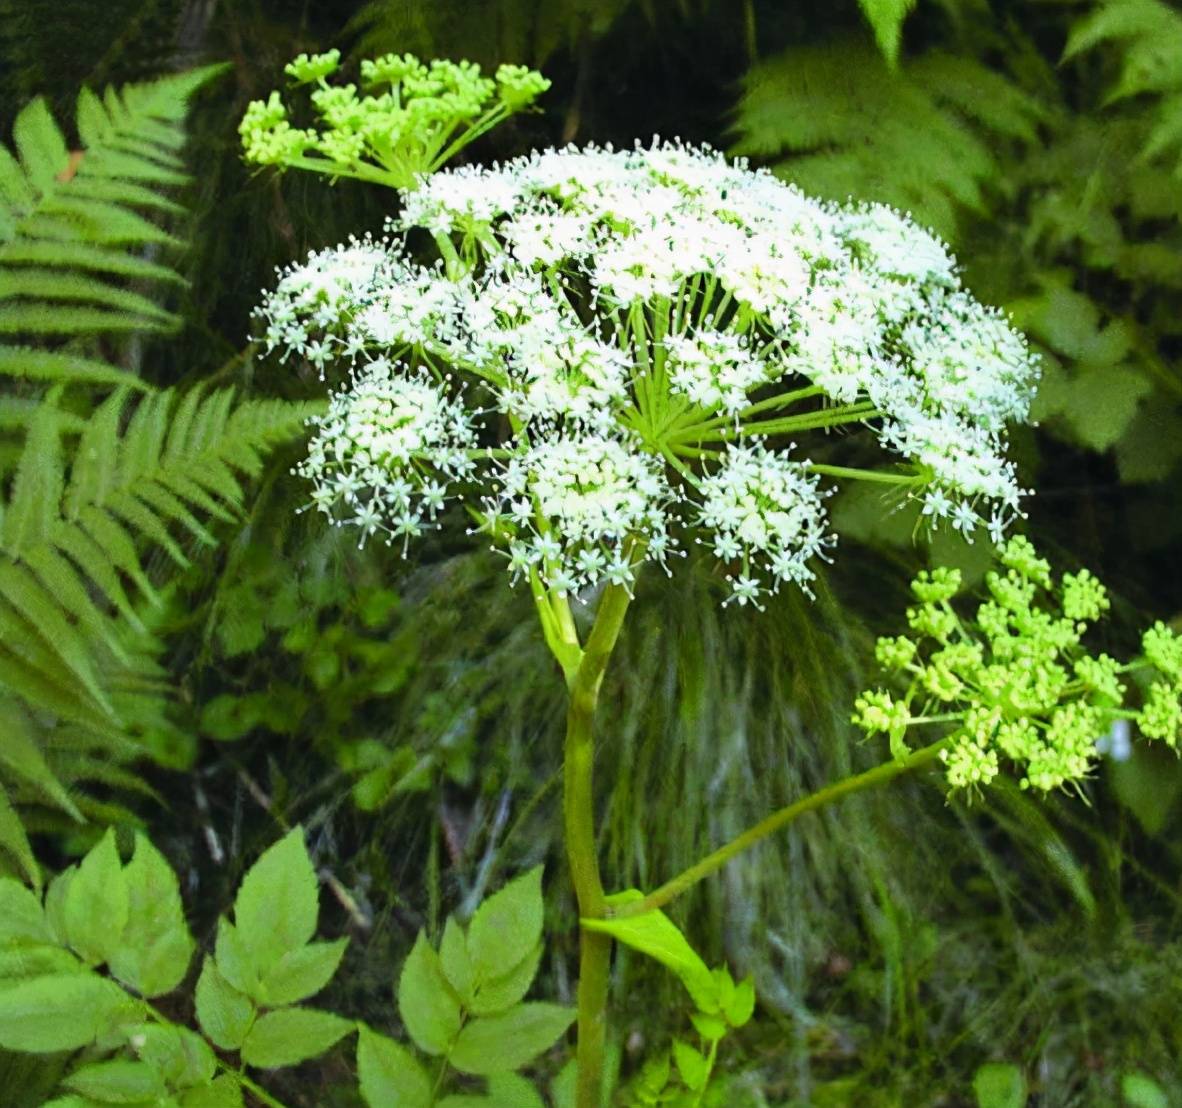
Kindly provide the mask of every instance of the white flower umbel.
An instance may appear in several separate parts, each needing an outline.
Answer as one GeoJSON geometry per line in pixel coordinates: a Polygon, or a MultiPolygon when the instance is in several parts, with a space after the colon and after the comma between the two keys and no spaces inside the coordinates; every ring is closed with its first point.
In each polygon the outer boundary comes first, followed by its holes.
{"type": "Polygon", "coordinates": [[[1006,426],[1027,417],[1038,370],[1021,335],[962,288],[955,261],[941,241],[902,215],[879,205],[842,206],[819,202],[768,174],[704,149],[657,143],[650,147],[550,150],[496,166],[436,173],[406,192],[389,240],[351,242],[288,271],[261,309],[268,345],[298,354],[321,371],[383,354],[400,364],[363,372],[333,405],[331,436],[323,427],[308,464],[321,502],[349,505],[361,526],[409,536],[434,510],[413,490],[462,482],[486,510],[487,528],[509,551],[513,573],[564,594],[631,577],[633,560],[663,558],[679,529],[705,528],[704,544],[730,568],[733,600],[756,602],[788,581],[806,586],[827,540],[821,481],[866,479],[897,487],[920,502],[924,522],[947,522],[969,536],[984,527],[995,542],[1020,510],[1022,491],[1006,454],[1006,426]],[[808,434],[868,427],[886,465],[851,469],[810,452],[808,434]],[[371,422],[383,440],[412,432],[423,418],[423,446],[376,464],[361,424],[371,422]],[[456,385],[463,378],[481,407],[478,452],[471,424],[460,421],[456,385]],[[387,411],[406,412],[410,390],[428,390],[416,419],[387,426],[387,411]],[[790,439],[802,444],[798,463],[777,452],[790,439]],[[326,437],[351,444],[341,457],[327,450],[326,437]],[[436,260],[426,265],[420,251],[434,242],[436,260]],[[358,398],[346,432],[350,395],[358,398]]]}
{"type": "Polygon", "coordinates": [[[382,532],[389,542],[401,536],[404,544],[436,521],[453,481],[466,477],[472,469],[471,455],[477,445],[466,409],[423,370],[410,370],[378,358],[355,375],[351,387],[335,395],[326,414],[313,420],[316,430],[307,457],[296,470],[313,484],[312,502],[336,522],[352,524],[361,528],[361,540],[382,532]]]}
{"type": "Polygon", "coordinates": [[[535,571],[544,585],[562,596],[595,586],[604,580],[630,588],[637,565],[644,560],[664,561],[670,549],[666,508],[674,498],[659,461],[622,439],[592,435],[549,438],[511,458],[494,479],[498,491],[484,502],[494,530],[510,534],[509,555],[514,576],[535,571]]]}
{"type": "Polygon", "coordinates": [[[759,603],[760,595],[777,591],[783,582],[792,582],[806,588],[815,575],[808,562],[828,545],[825,513],[816,476],[808,474],[806,466],[756,445],[728,447],[717,469],[701,479],[700,524],[713,533],[712,550],[721,561],[741,565],[737,573],[727,574],[732,586],[731,601],[759,603]]]}

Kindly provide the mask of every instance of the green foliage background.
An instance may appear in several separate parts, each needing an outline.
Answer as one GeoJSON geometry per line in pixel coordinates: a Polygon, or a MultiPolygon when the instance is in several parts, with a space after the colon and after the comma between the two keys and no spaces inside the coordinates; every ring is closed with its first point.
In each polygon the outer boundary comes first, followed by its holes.
{"type": "MultiPolygon", "coordinates": [[[[680,136],[732,149],[823,196],[876,198],[909,210],[948,238],[980,298],[1007,307],[1045,355],[1038,427],[1017,437],[1035,537],[1067,567],[1085,563],[1114,587],[1121,630],[1182,610],[1182,8],[1162,0],[844,0],[385,0],[335,5],[116,0],[0,0],[0,142],[48,152],[138,156],[169,173],[118,195],[92,193],[72,255],[35,218],[53,219],[54,170],[22,201],[0,165],[0,221],[0,631],[0,836],[5,866],[62,865],[111,826],[148,828],[195,891],[197,940],[206,942],[245,865],[282,827],[301,821],[337,895],[335,928],[354,937],[327,1006],[387,1025],[390,978],[423,926],[436,941],[447,913],[469,914],[489,885],[556,855],[560,692],[524,595],[508,592],[497,560],[458,537],[422,544],[410,565],[295,514],[304,494],[288,475],[303,418],[322,392],[313,373],[255,358],[248,313],[277,265],[380,224],[390,198],[355,183],[249,174],[238,158],[236,125],[247,102],[277,86],[289,57],[338,45],[352,58],[388,49],[539,65],[555,84],[538,114],[513,120],[472,151],[486,160],[557,142],[680,136]],[[215,62],[226,69],[154,85],[152,109],[124,94],[126,137],[76,107],[78,95],[215,62]],[[29,261],[32,240],[57,242],[54,256],[29,261]]],[[[983,1063],[1015,1063],[1040,1106],[1118,1104],[1130,1073],[1147,1075],[1182,1103],[1179,765],[1135,743],[1130,760],[1109,763],[1085,794],[1037,804],[1005,787],[966,805],[931,777],[843,803],[733,865],[675,911],[708,960],[755,972],[762,1008],[729,1060],[719,1105],[969,1105],[983,1063]]],[[[985,553],[942,536],[917,548],[907,511],[891,512],[876,493],[839,501],[840,555],[815,603],[789,596],[763,616],[720,608],[708,567],[646,581],[605,695],[601,777],[606,873],[613,886],[652,885],[777,805],[883,756],[859,745],[846,719],[875,635],[902,611],[906,575],[928,559],[981,571],[985,553]]],[[[678,1025],[678,985],[625,956],[616,964],[626,1070],[678,1025]]],[[[552,880],[545,979],[553,996],[569,1000],[576,946],[570,891],[552,880]]],[[[331,1060],[283,1088],[290,1104],[349,1103],[331,1060]]]]}

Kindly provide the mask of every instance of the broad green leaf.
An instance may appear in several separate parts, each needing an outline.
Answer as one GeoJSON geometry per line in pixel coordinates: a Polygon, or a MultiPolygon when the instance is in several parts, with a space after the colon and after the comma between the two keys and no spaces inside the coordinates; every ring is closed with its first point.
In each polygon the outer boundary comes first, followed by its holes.
{"type": "Polygon", "coordinates": [[[691,1046],[680,1040],[673,1040],[673,1057],[682,1081],[691,1090],[698,1091],[704,1088],[709,1076],[709,1064],[707,1058],[691,1046]]]}
{"type": "Polygon", "coordinates": [[[69,888],[79,868],[74,864],[56,875],[49,883],[46,890],[44,904],[46,918],[56,940],[62,945],[68,945],[68,940],[65,916],[65,905],[69,888]]]}
{"type": "Polygon", "coordinates": [[[129,894],[127,881],[115,844],[114,831],[108,830],[102,839],[83,859],[71,881],[65,896],[64,921],[68,945],[86,961],[96,965],[105,962],[119,949],[123,932],[129,918],[129,894]]]}
{"type": "Polygon", "coordinates": [[[318,914],[318,881],[304,842],[303,829],[298,827],[265,851],[243,879],[234,906],[235,924],[242,942],[260,976],[284,955],[305,945],[314,936],[318,914]]]}
{"type": "Polygon", "coordinates": [[[1121,1094],[1127,1108],[1169,1108],[1169,1102],[1165,1093],[1158,1084],[1147,1076],[1137,1073],[1125,1073],[1121,1080],[1121,1094]]]}
{"type": "Polygon", "coordinates": [[[1026,1083],[1021,1070],[1011,1063],[991,1062],[979,1067],[972,1082],[978,1108],[1024,1108],[1027,1101],[1026,1083]]]}
{"type": "Polygon", "coordinates": [[[702,1038],[708,1042],[716,1042],[722,1039],[727,1033],[727,1022],[719,1016],[698,1012],[693,1012],[690,1017],[692,1024],[702,1038]]]}
{"type": "Polygon", "coordinates": [[[223,917],[219,920],[215,943],[215,959],[222,976],[238,990],[259,1001],[259,977],[251,951],[245,942],[239,929],[223,917]]]}
{"type": "Polygon", "coordinates": [[[10,878],[0,876],[0,944],[13,942],[30,943],[52,943],[52,937],[39,897],[25,886],[10,878]]]}
{"type": "Polygon", "coordinates": [[[108,958],[112,974],[147,998],[159,996],[174,990],[183,979],[191,961],[194,944],[186,924],[177,879],[168,863],[144,835],[137,833],[134,856],[124,870],[129,900],[129,915],[120,945],[108,958]]]}
{"type": "Polygon", "coordinates": [[[1164,830],[1177,809],[1179,797],[1182,793],[1182,768],[1172,751],[1161,750],[1157,744],[1134,742],[1131,747],[1130,756],[1124,760],[1106,759],[1106,766],[1117,797],[1133,814],[1149,835],[1158,835],[1164,830]]]}
{"type": "MultiPolygon", "coordinates": [[[[576,1108],[577,1086],[577,1059],[571,1058],[564,1065],[552,1081],[550,1087],[551,1098],[555,1108],[576,1108]]],[[[662,1055],[666,1061],[666,1069],[668,1066],[668,1053],[662,1055]]]]}
{"type": "Polygon", "coordinates": [[[437,1108],[546,1108],[545,1102],[530,1081],[519,1075],[511,1073],[493,1074],[489,1077],[487,1094],[453,1094],[445,1097],[437,1102],[437,1108]]]}
{"type": "Polygon", "coordinates": [[[473,1019],[461,1029],[448,1060],[457,1069],[468,1074],[487,1075],[520,1069],[556,1043],[575,1020],[575,1010],[548,1003],[537,1002],[522,1004],[501,1014],[473,1019]]]}
{"type": "Polygon", "coordinates": [[[241,1048],[241,1057],[247,1065],[262,1068],[273,1068],[294,1065],[322,1054],[355,1028],[355,1024],[351,1021],[327,1012],[302,1008],[287,1008],[261,1015],[252,1026],[241,1048]]]}
{"type": "Polygon", "coordinates": [[[429,1075],[407,1047],[385,1036],[378,1034],[363,1026],[359,1030],[357,1049],[357,1063],[360,1092],[369,1108],[385,1108],[396,1105],[400,1108],[429,1108],[432,1100],[432,1087],[429,1075]]]}
{"type": "Polygon", "coordinates": [[[70,1074],[61,1082],[64,1086],[84,1096],[104,1103],[127,1104],[151,1102],[165,1094],[165,1087],[160,1075],[147,1063],[126,1059],[113,1059],[88,1064],[70,1074]]]}
{"type": "Polygon", "coordinates": [[[455,991],[463,1005],[470,1005],[473,997],[474,971],[468,952],[466,936],[463,929],[454,917],[449,917],[445,925],[439,953],[441,965],[445,976],[455,991]]]}
{"type": "Polygon", "coordinates": [[[509,883],[505,887],[482,903],[472,918],[467,935],[467,948],[473,967],[477,984],[502,977],[532,955],[541,939],[544,905],[541,888],[542,867],[538,866],[509,883]]]}
{"type": "Polygon", "coordinates": [[[347,937],[333,942],[312,943],[285,954],[263,977],[259,987],[259,1001],[266,1007],[276,1007],[296,1003],[310,997],[324,988],[336,972],[348,942],[347,937]]]}
{"type": "Polygon", "coordinates": [[[204,1033],[215,1045],[224,1050],[236,1050],[241,1047],[255,1018],[255,1007],[249,997],[233,987],[220,972],[214,959],[206,956],[197,984],[195,997],[197,1018],[204,1033]]]}
{"type": "Polygon", "coordinates": [[[492,1074],[488,1080],[488,1094],[490,1103],[498,1108],[546,1108],[544,1100],[530,1081],[521,1075],[513,1073],[492,1074]]]}
{"type": "Polygon", "coordinates": [[[182,1026],[151,1024],[144,1024],[128,1030],[128,1039],[140,1059],[154,1070],[170,1088],[181,1089],[208,1085],[216,1074],[217,1060],[212,1050],[201,1036],[182,1026]]]}
{"type": "Polygon", "coordinates": [[[71,953],[57,945],[28,945],[23,944],[0,948],[0,985],[16,979],[41,977],[54,974],[69,973],[85,973],[90,971],[71,953]]]}
{"type": "Polygon", "coordinates": [[[427,940],[424,932],[420,932],[403,966],[398,985],[398,1007],[402,1021],[415,1044],[426,1053],[434,1055],[445,1054],[460,1028],[461,1016],[459,1000],[446,979],[438,956],[427,940]]]}
{"type": "Polygon", "coordinates": [[[1062,413],[1081,443],[1097,451],[1106,451],[1121,439],[1137,413],[1140,400],[1152,390],[1152,385],[1141,372],[1126,366],[1103,366],[1084,369],[1072,379],[1069,396],[1062,413]]]}
{"type": "Polygon", "coordinates": [[[520,1001],[527,993],[537,972],[542,952],[542,945],[540,941],[532,953],[507,974],[480,984],[469,1006],[470,1011],[476,1015],[491,1015],[511,1007],[520,1001]]]}
{"type": "Polygon", "coordinates": [[[60,973],[19,981],[0,988],[0,1046],[10,1050],[43,1053],[71,1050],[87,1045],[100,1035],[108,1033],[128,1012],[130,1000],[114,982],[91,973],[60,973]]]}
{"type": "Polygon", "coordinates": [[[750,975],[737,984],[732,995],[723,1002],[723,1014],[730,1025],[735,1028],[741,1028],[749,1022],[754,1012],[756,996],[753,979],[750,975]]]}
{"type": "MultiPolygon", "coordinates": [[[[665,966],[680,979],[701,1011],[712,1013],[719,1009],[717,984],[705,963],[692,948],[675,924],[659,909],[636,916],[604,919],[582,919],[581,926],[589,930],[608,934],[618,941],[653,958],[665,966]]],[[[608,897],[608,905],[620,905],[644,898],[640,890],[627,890],[608,897]]]]}
{"type": "Polygon", "coordinates": [[[241,1087],[230,1076],[225,1075],[217,1078],[207,1086],[187,1090],[181,1098],[182,1108],[245,1108],[241,1087]]]}

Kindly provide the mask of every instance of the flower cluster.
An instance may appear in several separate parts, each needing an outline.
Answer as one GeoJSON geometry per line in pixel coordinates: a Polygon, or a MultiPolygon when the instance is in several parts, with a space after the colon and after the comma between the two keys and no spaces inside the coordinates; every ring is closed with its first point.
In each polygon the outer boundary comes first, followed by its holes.
{"type": "Polygon", "coordinates": [[[312,419],[316,428],[307,457],[296,470],[313,484],[312,503],[332,519],[360,527],[361,539],[383,532],[389,541],[401,536],[404,545],[433,522],[444,505],[449,483],[469,476],[477,448],[468,413],[460,399],[447,395],[444,382],[437,382],[427,373],[377,358],[355,375],[350,387],[333,397],[326,415],[312,419]]]}
{"type": "MultiPolygon", "coordinates": [[[[895,482],[922,499],[926,518],[949,520],[968,535],[985,523],[996,538],[1018,513],[1021,493],[1005,453],[1005,425],[1025,417],[1038,372],[1022,338],[961,288],[954,261],[942,243],[902,215],[880,206],[842,207],[816,201],[773,177],[705,149],[656,142],[650,147],[549,150],[494,167],[465,167],[417,179],[384,241],[347,244],[287,271],[259,309],[269,347],[299,354],[318,368],[383,356],[473,382],[481,441],[491,452],[476,474],[487,527],[509,553],[512,569],[565,592],[623,578],[627,559],[664,559],[678,527],[693,529],[725,566],[735,600],[755,603],[787,581],[808,585],[811,561],[828,544],[821,480],[827,475],[895,482]],[[791,436],[862,424],[872,430],[892,467],[884,473],[823,465],[815,456],[789,462],[781,449],[791,436]],[[415,260],[418,244],[434,242],[439,261],[427,267],[415,260]]],[[[324,80],[310,59],[305,78],[324,80]]]]}
{"type": "Polygon", "coordinates": [[[713,534],[713,553],[725,563],[739,562],[739,571],[732,579],[732,598],[742,604],[757,602],[765,587],[753,573],[752,564],[765,566],[772,592],[783,582],[793,582],[807,589],[814,574],[808,562],[828,544],[823,507],[816,477],[808,475],[806,466],[790,461],[784,453],[772,454],[760,445],[728,447],[718,468],[702,479],[699,523],[713,534]]]}
{"type": "Polygon", "coordinates": [[[285,68],[295,85],[313,85],[310,100],[322,125],[319,129],[294,127],[279,92],[249,105],[239,128],[248,163],[319,170],[334,177],[350,176],[404,188],[413,187],[419,174],[430,173],[469,142],[515,112],[526,109],[550,84],[537,72],[521,66],[501,65],[494,78],[485,77],[474,63],[437,60],[425,64],[411,54],[386,56],[361,62],[362,96],[354,84],[331,86],[327,79],[340,68],[339,50],[317,55],[301,55],[285,68]]]}
{"type": "Polygon", "coordinates": [[[905,753],[903,737],[908,728],[930,724],[950,728],[949,743],[941,753],[950,783],[958,787],[982,786],[997,776],[1003,758],[1023,767],[1022,786],[1047,791],[1086,777],[1097,756],[1097,741],[1122,720],[1135,720],[1143,734],[1176,747],[1182,735],[1182,639],[1159,623],[1143,637],[1145,661],[1160,672],[1140,710],[1125,708],[1126,676],[1141,665],[1120,664],[1105,653],[1091,654],[1082,642],[1089,628],[1110,606],[1104,586],[1085,570],[1053,581],[1049,567],[1025,538],[1014,537],[1000,551],[1002,569],[986,575],[987,595],[972,617],[952,604],[961,586],[959,572],[944,569],[922,574],[911,585],[917,604],[907,612],[911,635],[879,639],[877,646],[878,663],[894,674],[902,694],[880,689],[866,692],[857,699],[854,721],[869,733],[887,732],[897,757],[905,753]]]}
{"type": "Polygon", "coordinates": [[[658,462],[621,439],[589,434],[548,438],[512,457],[495,481],[496,493],[484,501],[492,529],[503,529],[512,536],[508,546],[513,577],[535,573],[543,584],[563,596],[596,586],[603,581],[630,588],[636,566],[647,557],[663,563],[670,548],[666,504],[673,496],[658,462]]]}

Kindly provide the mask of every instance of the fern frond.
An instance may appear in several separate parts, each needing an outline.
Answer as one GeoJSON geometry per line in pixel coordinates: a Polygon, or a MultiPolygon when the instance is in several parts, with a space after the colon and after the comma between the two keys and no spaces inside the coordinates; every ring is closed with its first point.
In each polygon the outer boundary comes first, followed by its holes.
{"type": "MultiPolygon", "coordinates": [[[[185,139],[184,122],[189,96],[221,68],[212,67],[96,95],[85,88],[78,98],[77,127],[82,149],[74,150],[42,98],[36,98],[17,114],[12,135],[15,154],[0,142],[0,336],[21,336],[38,343],[67,337],[174,329],[180,321],[139,290],[126,287],[124,281],[179,281],[172,269],[139,255],[146,246],[178,246],[180,241],[145,215],[172,215],[184,210],[160,190],[187,181],[179,154],[185,139]]],[[[27,375],[49,380],[68,366],[49,360],[27,375]]],[[[100,381],[105,377],[94,367],[90,372],[64,373],[61,379],[100,381]]],[[[108,366],[107,382],[119,371],[108,366]]]]}
{"type": "Polygon", "coordinates": [[[933,52],[892,72],[879,54],[859,42],[843,41],[823,46],[796,48],[756,66],[747,75],[734,118],[735,152],[770,161],[774,171],[814,193],[839,200],[854,198],[883,201],[910,212],[948,237],[953,236],[961,210],[984,211],[983,189],[997,175],[999,150],[1004,143],[1031,140],[1044,113],[1039,104],[1016,85],[972,59],[933,52]]]}
{"type": "Polygon", "coordinates": [[[1099,6],[1072,26],[1063,54],[1063,60],[1067,61],[1102,47],[1108,49],[1117,75],[1104,99],[1107,106],[1138,96],[1156,97],[1142,154],[1147,160],[1169,154],[1175,158],[1174,172],[1182,177],[1182,12],[1159,0],[1105,0],[1099,6]]]}
{"type": "Polygon", "coordinates": [[[41,876],[23,822],[13,807],[10,799],[2,784],[0,784],[0,848],[13,858],[32,884],[39,890],[41,885],[41,876]]]}
{"type": "Polygon", "coordinates": [[[185,542],[214,543],[207,519],[233,520],[245,507],[246,481],[258,473],[269,448],[297,435],[321,405],[268,400],[236,401],[233,390],[149,393],[136,398],[130,388],[117,388],[78,428],[78,418],[44,401],[28,410],[26,438],[7,497],[0,504],[0,846],[29,873],[18,806],[30,827],[66,828],[63,817],[132,820],[129,810],[71,788],[95,783],[122,791],[151,791],[124,765],[146,753],[164,763],[183,763],[192,741],[167,720],[169,679],[152,654],[159,649],[133,597],[152,605],[160,602],[144,564],[148,547],[163,549],[179,565],[187,565],[185,542]]]}
{"type": "Polygon", "coordinates": [[[125,428],[121,426],[130,402],[127,390],[117,390],[99,406],[84,427],[66,480],[59,413],[47,403],[35,410],[0,527],[0,608],[25,645],[22,661],[43,671],[65,670],[90,694],[98,711],[110,713],[110,702],[94,667],[91,644],[100,642],[114,658],[125,661],[108,604],[140,627],[125,587],[125,579],[150,600],[156,599],[139,554],[143,539],[166,551],[179,566],[188,564],[177,529],[208,545],[215,541],[198,515],[231,520],[244,504],[243,478],[258,473],[265,449],[296,434],[317,405],[264,400],[234,404],[233,390],[187,394],[178,404],[172,392],[150,394],[139,401],[125,428]],[[28,643],[38,642],[40,650],[30,653],[28,643]]]}
{"type": "Polygon", "coordinates": [[[0,345],[0,375],[52,382],[75,380],[98,385],[121,386],[141,390],[146,387],[138,377],[102,361],[66,352],[49,351],[28,347],[0,345]]]}

